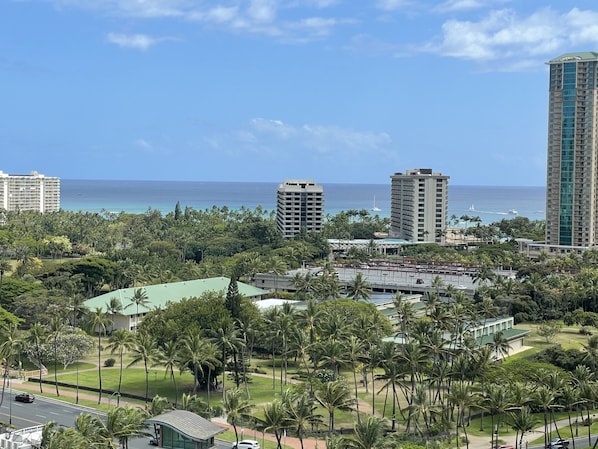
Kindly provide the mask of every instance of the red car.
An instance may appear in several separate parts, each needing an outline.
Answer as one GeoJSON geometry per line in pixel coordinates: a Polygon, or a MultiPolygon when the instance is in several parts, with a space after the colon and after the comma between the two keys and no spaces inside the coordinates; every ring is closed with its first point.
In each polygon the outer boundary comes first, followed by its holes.
{"type": "Polygon", "coordinates": [[[15,396],[15,401],[20,402],[29,403],[33,403],[36,397],[32,394],[26,393],[20,393],[15,396]]]}

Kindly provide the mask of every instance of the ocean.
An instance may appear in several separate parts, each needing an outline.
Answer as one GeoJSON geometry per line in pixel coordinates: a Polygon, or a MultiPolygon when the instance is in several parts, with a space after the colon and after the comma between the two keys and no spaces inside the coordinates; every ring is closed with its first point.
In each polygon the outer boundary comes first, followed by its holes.
{"type": "MultiPolygon", "coordinates": [[[[74,180],[62,179],[61,184],[61,206],[63,210],[89,212],[122,212],[140,214],[151,208],[165,214],[173,211],[177,202],[184,208],[188,206],[197,210],[210,209],[214,206],[232,209],[248,208],[252,210],[259,206],[268,211],[276,210],[276,194],[279,183],[249,182],[151,181],[94,180],[74,180]]],[[[475,186],[454,186],[449,184],[448,215],[480,217],[484,224],[522,215],[533,220],[545,219],[545,187],[475,186]]],[[[369,211],[375,206],[381,209],[377,214],[383,217],[390,217],[390,184],[323,184],[324,194],[325,214],[335,215],[341,211],[365,209],[369,211]]]]}

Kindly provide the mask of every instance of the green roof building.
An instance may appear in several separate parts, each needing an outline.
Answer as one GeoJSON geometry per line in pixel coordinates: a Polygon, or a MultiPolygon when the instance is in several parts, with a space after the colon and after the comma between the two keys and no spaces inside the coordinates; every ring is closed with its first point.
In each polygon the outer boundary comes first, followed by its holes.
{"type": "MultiPolygon", "coordinates": [[[[206,292],[226,292],[231,279],[224,277],[211,278],[135,287],[116,290],[87,300],[84,304],[91,310],[101,309],[109,315],[113,322],[112,330],[122,329],[135,330],[138,324],[149,311],[164,308],[170,302],[178,302],[185,298],[199,297],[206,292]],[[113,298],[120,302],[122,310],[114,314],[109,312],[108,306],[113,298]],[[147,298],[144,305],[138,305],[132,300],[138,290],[142,291],[147,298]]],[[[239,282],[237,282],[239,293],[243,296],[254,300],[261,299],[268,291],[239,282]]]]}

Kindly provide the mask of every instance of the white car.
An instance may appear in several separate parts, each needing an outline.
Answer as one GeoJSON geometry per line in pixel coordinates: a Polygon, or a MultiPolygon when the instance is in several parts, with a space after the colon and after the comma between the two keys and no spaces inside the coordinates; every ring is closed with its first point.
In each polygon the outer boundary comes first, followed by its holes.
{"type": "Polygon", "coordinates": [[[257,440],[242,440],[237,443],[233,443],[232,445],[232,449],[260,449],[260,446],[257,440]]]}

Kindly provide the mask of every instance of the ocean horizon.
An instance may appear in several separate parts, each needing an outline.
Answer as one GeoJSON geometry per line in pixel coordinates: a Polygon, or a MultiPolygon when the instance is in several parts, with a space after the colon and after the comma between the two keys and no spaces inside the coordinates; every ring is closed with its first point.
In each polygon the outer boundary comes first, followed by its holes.
{"type": "MultiPolygon", "coordinates": [[[[190,207],[196,210],[227,207],[233,210],[244,208],[254,210],[259,206],[266,212],[276,211],[276,194],[279,182],[232,182],[90,180],[61,179],[61,206],[63,210],[78,212],[144,213],[150,209],[166,214],[173,211],[178,201],[181,208],[190,207]]],[[[460,217],[464,215],[481,217],[483,224],[517,216],[523,216],[533,220],[545,219],[545,187],[484,186],[448,185],[448,215],[460,217]]],[[[335,215],[342,211],[365,209],[384,218],[390,216],[390,184],[353,184],[319,183],[324,188],[324,214],[335,215]],[[373,212],[374,206],[382,210],[373,212]]]]}

